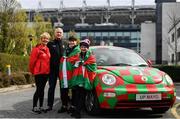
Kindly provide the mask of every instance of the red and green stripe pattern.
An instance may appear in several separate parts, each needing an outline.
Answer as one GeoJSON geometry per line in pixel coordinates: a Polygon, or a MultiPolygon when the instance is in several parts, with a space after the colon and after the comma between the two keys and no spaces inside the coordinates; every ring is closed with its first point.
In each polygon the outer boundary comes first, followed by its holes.
{"type": "MultiPolygon", "coordinates": [[[[71,88],[70,86],[72,85],[71,82],[72,84],[72,79],[71,81],[72,77],[73,68],[75,68],[73,66],[75,62],[78,58],[79,56],[80,50],[79,46],[76,46],[71,53],[67,56],[66,56],[66,66],[67,72],[66,70],[67,73],[68,87],[71,88]]],[[[60,68],[59,75],[59,76],[61,88],[63,88],[64,87],[63,83],[64,85],[63,74],[63,62],[65,58],[65,57],[63,57],[60,59],[60,63],[59,70],[60,68]]]]}
{"type": "Polygon", "coordinates": [[[148,67],[133,67],[127,66],[129,67],[99,67],[97,71],[97,74],[95,78],[94,84],[99,102],[101,108],[108,108],[112,109],[115,108],[119,108],[116,103],[123,101],[136,101],[136,94],[148,94],[161,93],[162,99],[163,100],[172,100],[172,102],[175,98],[174,94],[175,90],[174,86],[172,85],[168,85],[164,79],[163,78],[164,73],[157,69],[148,67]],[[105,85],[101,79],[104,74],[112,74],[116,79],[116,83],[113,85],[105,85]],[[105,97],[104,94],[106,92],[110,92],[115,93],[116,97],[105,97]],[[144,81],[142,77],[146,77],[144,81]]]}
{"type": "Polygon", "coordinates": [[[81,86],[88,90],[90,90],[94,87],[91,87],[94,85],[92,85],[94,78],[96,74],[96,72],[95,72],[97,68],[96,63],[96,61],[94,55],[92,55],[91,51],[88,51],[86,54],[85,58],[82,60],[80,56],[79,57],[76,61],[81,61],[80,65],[78,66],[80,67],[75,68],[73,72],[72,82],[73,80],[72,86],[81,86]],[[85,69],[84,72],[84,77],[83,74],[83,65],[85,69]]]}

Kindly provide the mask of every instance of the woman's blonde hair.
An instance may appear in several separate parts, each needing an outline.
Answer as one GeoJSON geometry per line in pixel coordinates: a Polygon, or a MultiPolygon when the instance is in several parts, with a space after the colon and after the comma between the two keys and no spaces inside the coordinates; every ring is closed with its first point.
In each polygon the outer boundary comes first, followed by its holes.
{"type": "Polygon", "coordinates": [[[51,37],[50,34],[47,32],[45,32],[40,35],[40,39],[45,38],[51,39],[49,38],[51,37]]]}

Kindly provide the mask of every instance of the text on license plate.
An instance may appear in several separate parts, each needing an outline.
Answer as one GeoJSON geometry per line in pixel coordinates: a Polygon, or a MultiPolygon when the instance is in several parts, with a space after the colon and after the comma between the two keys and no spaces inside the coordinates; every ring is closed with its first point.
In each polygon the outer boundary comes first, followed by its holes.
{"type": "Polygon", "coordinates": [[[161,94],[136,94],[136,100],[140,100],[138,101],[143,100],[161,100],[161,94]]]}

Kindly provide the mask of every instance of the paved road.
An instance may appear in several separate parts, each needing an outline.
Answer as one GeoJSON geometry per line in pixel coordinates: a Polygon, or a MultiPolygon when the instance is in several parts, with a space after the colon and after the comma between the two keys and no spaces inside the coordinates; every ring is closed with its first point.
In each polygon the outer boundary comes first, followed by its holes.
{"type": "MultiPolygon", "coordinates": [[[[57,111],[61,104],[60,105],[59,96],[59,90],[60,89],[56,88],[55,102],[54,108],[55,109],[50,112],[41,114],[35,114],[31,112],[32,106],[32,96],[34,92],[35,88],[28,88],[30,89],[26,89],[14,91],[6,93],[0,93],[0,118],[70,118],[70,115],[66,113],[58,114],[57,111]]],[[[82,117],[89,118],[115,118],[113,117],[120,118],[174,118],[170,110],[164,114],[152,114],[152,112],[148,109],[144,109],[142,110],[124,111],[111,111],[107,110],[102,112],[102,114],[97,116],[91,116],[85,113],[84,111],[82,117]]],[[[176,86],[177,90],[180,89],[180,85],[176,86]]],[[[47,96],[47,89],[46,87],[45,96],[47,96]]],[[[45,98],[45,104],[47,99],[48,98],[45,98]]],[[[180,92],[178,92],[179,97],[180,96],[180,92]]],[[[180,100],[178,100],[176,101],[180,102],[180,100]]]]}
{"type": "Polygon", "coordinates": [[[176,98],[176,103],[180,103],[180,83],[176,83],[175,85],[177,97],[176,98]]]}

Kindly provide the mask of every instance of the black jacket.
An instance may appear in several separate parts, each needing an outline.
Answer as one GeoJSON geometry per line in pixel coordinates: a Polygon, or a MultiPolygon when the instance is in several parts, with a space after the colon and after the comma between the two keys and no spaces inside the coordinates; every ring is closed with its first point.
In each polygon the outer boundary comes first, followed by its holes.
{"type": "Polygon", "coordinates": [[[63,56],[64,48],[65,44],[66,45],[64,41],[61,39],[62,40],[57,40],[53,39],[55,40],[48,42],[47,46],[49,49],[51,55],[50,62],[50,70],[57,69],[59,69],[60,58],[63,56]]]}

